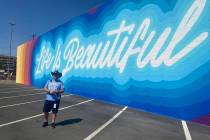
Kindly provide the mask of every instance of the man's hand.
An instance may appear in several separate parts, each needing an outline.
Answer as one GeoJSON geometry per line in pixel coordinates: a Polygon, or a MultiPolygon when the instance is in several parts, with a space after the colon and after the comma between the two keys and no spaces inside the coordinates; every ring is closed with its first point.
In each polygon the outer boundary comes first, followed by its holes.
{"type": "Polygon", "coordinates": [[[44,92],[45,91],[48,93],[52,94],[59,93],[55,90],[49,90],[46,88],[44,88],[44,92]]]}
{"type": "Polygon", "coordinates": [[[49,92],[52,94],[60,93],[60,94],[65,92],[63,91],[65,90],[54,90],[49,92]]]}
{"type": "Polygon", "coordinates": [[[50,94],[56,94],[58,92],[56,90],[52,90],[51,89],[50,94]]]}

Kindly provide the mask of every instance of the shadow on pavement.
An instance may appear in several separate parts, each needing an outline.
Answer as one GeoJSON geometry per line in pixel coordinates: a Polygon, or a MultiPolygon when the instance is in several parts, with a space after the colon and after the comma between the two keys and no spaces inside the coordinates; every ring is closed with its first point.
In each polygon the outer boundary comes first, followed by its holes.
{"type": "Polygon", "coordinates": [[[79,118],[74,118],[76,119],[70,119],[66,120],[56,123],[56,126],[62,126],[71,125],[76,123],[80,123],[83,119],[79,118]]]}

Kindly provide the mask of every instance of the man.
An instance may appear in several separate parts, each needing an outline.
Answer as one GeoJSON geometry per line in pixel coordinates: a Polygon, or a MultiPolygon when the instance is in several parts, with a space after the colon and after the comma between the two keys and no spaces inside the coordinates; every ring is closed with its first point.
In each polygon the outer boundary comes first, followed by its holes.
{"type": "Polygon", "coordinates": [[[62,77],[62,73],[58,72],[60,71],[55,70],[54,72],[51,72],[52,78],[51,80],[48,80],[44,88],[45,91],[47,92],[45,101],[43,109],[44,117],[45,120],[42,126],[43,127],[49,126],[48,125],[48,120],[49,112],[52,111],[52,120],[51,127],[55,128],[55,122],[59,107],[61,96],[62,93],[64,93],[64,86],[63,82],[58,78],[62,77]]]}

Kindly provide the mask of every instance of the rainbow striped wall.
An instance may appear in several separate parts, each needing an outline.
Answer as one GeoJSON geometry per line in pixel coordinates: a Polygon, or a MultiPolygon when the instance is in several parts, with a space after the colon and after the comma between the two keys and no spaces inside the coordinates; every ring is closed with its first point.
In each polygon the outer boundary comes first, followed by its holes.
{"type": "Polygon", "coordinates": [[[56,69],[62,72],[63,76],[61,79],[64,83],[67,92],[96,99],[119,104],[171,117],[200,123],[210,125],[210,39],[209,35],[210,29],[210,0],[111,0],[102,6],[92,9],[90,12],[74,18],[62,25],[41,35],[37,39],[25,43],[18,47],[17,74],[17,83],[20,83],[37,87],[42,88],[46,81],[51,78],[50,72],[56,69]]]}
{"type": "Polygon", "coordinates": [[[32,57],[33,48],[35,47],[34,43],[36,42],[36,39],[29,41],[19,46],[18,45],[17,52],[17,61],[16,76],[17,74],[16,79],[16,83],[19,83],[27,85],[31,85],[31,74],[32,64],[32,60],[31,55],[32,57]]]}

